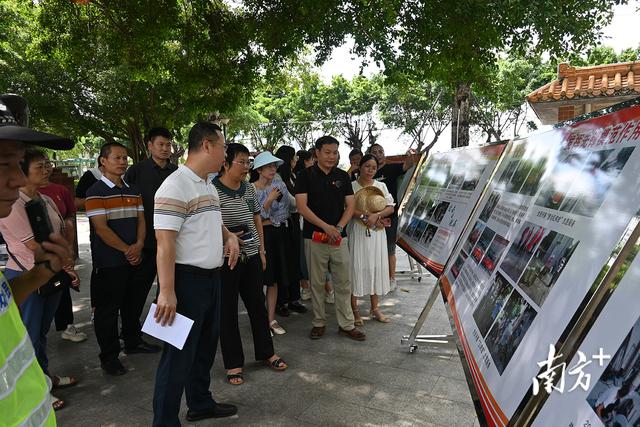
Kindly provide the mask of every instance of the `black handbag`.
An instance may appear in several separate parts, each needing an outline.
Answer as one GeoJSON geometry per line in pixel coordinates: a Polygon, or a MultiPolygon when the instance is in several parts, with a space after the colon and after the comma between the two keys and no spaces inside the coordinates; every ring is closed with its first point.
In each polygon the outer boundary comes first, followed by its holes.
{"type": "MultiPolygon", "coordinates": [[[[73,279],[66,271],[62,270],[54,274],[44,285],[39,287],[36,291],[41,297],[47,297],[63,290],[67,287],[71,286],[73,279]]],[[[27,270],[10,251],[7,244],[6,247],[8,254],[23,272],[26,272],[27,270]]]]}

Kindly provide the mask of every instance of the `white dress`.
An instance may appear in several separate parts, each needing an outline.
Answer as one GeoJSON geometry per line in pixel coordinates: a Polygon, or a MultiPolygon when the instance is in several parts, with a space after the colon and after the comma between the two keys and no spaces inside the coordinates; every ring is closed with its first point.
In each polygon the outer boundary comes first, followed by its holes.
{"type": "MultiPolygon", "coordinates": [[[[390,291],[388,257],[385,228],[371,229],[367,234],[367,228],[360,219],[352,219],[348,226],[348,243],[351,259],[351,273],[352,291],[354,296],[378,295],[382,296],[390,291]]],[[[394,201],[385,184],[374,180],[373,185],[381,189],[387,201],[387,206],[394,206],[394,201]]],[[[353,181],[352,185],[354,193],[363,188],[357,181],[353,181]]]]}

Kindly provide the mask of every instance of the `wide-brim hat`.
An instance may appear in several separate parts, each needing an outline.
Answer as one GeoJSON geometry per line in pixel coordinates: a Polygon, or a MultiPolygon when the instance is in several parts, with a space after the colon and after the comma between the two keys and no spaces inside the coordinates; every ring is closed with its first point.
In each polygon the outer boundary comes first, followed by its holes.
{"type": "Polygon", "coordinates": [[[355,204],[357,210],[371,214],[381,212],[387,205],[387,201],[382,190],[380,188],[373,186],[367,186],[362,188],[355,193],[355,204]]]}
{"type": "Polygon", "coordinates": [[[73,148],[74,142],[67,138],[43,132],[36,131],[28,128],[29,122],[29,108],[26,99],[18,95],[12,94],[0,94],[0,140],[18,141],[47,148],[65,150],[73,148]]]}
{"type": "Polygon", "coordinates": [[[253,169],[257,169],[263,166],[274,163],[276,164],[276,167],[278,167],[284,163],[284,161],[274,156],[271,152],[266,151],[257,155],[254,160],[253,165],[253,169]]]}

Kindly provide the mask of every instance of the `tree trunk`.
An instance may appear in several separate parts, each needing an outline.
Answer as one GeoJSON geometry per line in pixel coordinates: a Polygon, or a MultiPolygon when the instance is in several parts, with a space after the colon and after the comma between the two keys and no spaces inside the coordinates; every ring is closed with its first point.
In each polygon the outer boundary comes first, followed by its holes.
{"type": "Polygon", "coordinates": [[[466,83],[458,83],[454,97],[452,108],[451,137],[451,147],[453,148],[465,146],[469,146],[469,127],[470,105],[470,85],[466,83]]]}
{"type": "Polygon", "coordinates": [[[134,163],[136,163],[144,159],[147,155],[143,137],[142,132],[140,128],[137,123],[133,122],[129,122],[127,125],[127,133],[129,140],[131,144],[130,154],[134,163]]]}

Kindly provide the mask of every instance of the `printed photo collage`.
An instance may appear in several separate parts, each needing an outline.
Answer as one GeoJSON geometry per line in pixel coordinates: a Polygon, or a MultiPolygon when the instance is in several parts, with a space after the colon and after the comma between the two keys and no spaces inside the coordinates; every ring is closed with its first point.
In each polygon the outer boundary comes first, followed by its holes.
{"type": "Polygon", "coordinates": [[[608,427],[621,426],[640,426],[640,350],[640,317],[625,338],[613,357],[609,361],[608,365],[593,387],[586,400],[603,424],[608,427]]]}
{"type": "Polygon", "coordinates": [[[411,194],[400,224],[400,234],[426,248],[429,246],[439,227],[441,222],[451,205],[451,201],[438,200],[443,191],[475,191],[486,165],[476,164],[470,167],[462,158],[455,162],[455,152],[443,157],[434,156],[423,167],[415,189],[411,194]]]}
{"type": "MultiPolygon", "coordinates": [[[[521,225],[511,242],[488,226],[489,220],[504,193],[494,190],[488,197],[472,230],[468,236],[450,270],[452,283],[458,278],[463,267],[474,269],[480,277],[487,278],[480,281],[485,288],[472,314],[499,373],[502,374],[548,295],[577,247],[578,241],[554,231],[527,221],[521,225]]],[[[500,177],[510,176],[509,186],[499,186],[496,188],[517,190],[519,194],[534,195],[544,174],[545,159],[525,160],[521,157],[510,160],[500,177]]],[[[513,151],[514,155],[524,155],[524,144],[521,151],[513,151]]]]}

